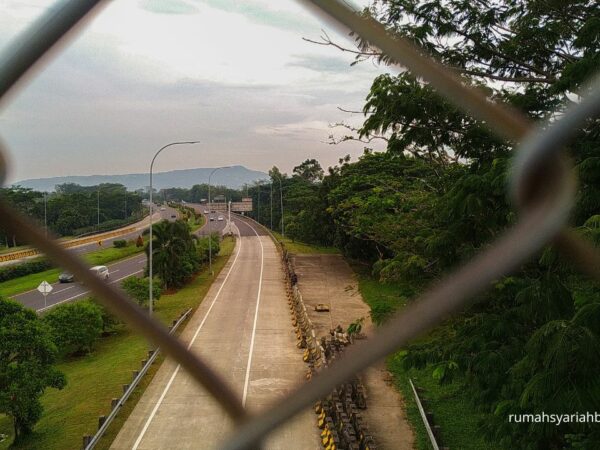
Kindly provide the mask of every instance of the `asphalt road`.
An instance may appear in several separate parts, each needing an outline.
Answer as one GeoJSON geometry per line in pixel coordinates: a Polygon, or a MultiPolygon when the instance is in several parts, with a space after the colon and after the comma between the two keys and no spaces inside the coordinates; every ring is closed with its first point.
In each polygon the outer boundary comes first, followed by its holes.
{"type": "MultiPolygon", "coordinates": [[[[124,239],[126,240],[135,239],[140,234],[139,230],[127,234],[106,239],[101,239],[102,245],[99,245],[97,241],[66,249],[69,251],[76,254],[81,255],[103,248],[110,247],[115,240],[120,240],[124,239]]],[[[160,207],[155,207],[153,213],[156,217],[157,213],[161,220],[175,221],[179,216],[179,212],[174,208],[165,206],[165,210],[161,212],[160,207]],[[175,218],[171,217],[175,214],[175,218]]],[[[5,265],[12,265],[21,263],[33,259],[37,258],[41,255],[35,255],[17,260],[1,263],[0,266],[5,265]]]]}
{"type": "MultiPolygon", "coordinates": [[[[76,282],[71,283],[54,283],[52,292],[46,296],[46,303],[42,294],[36,290],[26,292],[13,297],[12,298],[25,306],[40,312],[62,303],[82,299],[91,292],[83,284],[76,282]]],[[[111,264],[107,265],[109,269],[109,283],[117,283],[123,279],[132,275],[139,275],[143,272],[146,262],[146,254],[142,254],[111,264]]]]}
{"type": "MultiPolygon", "coordinates": [[[[202,356],[208,364],[222,376],[237,393],[243,404],[253,411],[259,410],[276,399],[285,395],[296,385],[304,382],[305,365],[302,361],[302,351],[296,348],[296,341],[287,305],[283,270],[277,249],[267,233],[253,224],[232,216],[239,235],[234,253],[211,287],[201,304],[182,333],[181,338],[191,351],[202,356]]],[[[217,447],[233,428],[232,422],[213,398],[173,361],[167,359],[157,373],[120,431],[111,447],[115,450],[172,449],[205,449],[217,447]]],[[[308,409],[267,439],[263,448],[271,449],[302,450],[321,449],[315,414],[308,409]]]]}
{"type": "MultiPolygon", "coordinates": [[[[13,297],[12,298],[25,306],[33,309],[37,311],[43,311],[59,304],[84,298],[91,292],[85,286],[77,282],[72,283],[54,283],[52,292],[46,297],[45,302],[43,295],[36,290],[26,292],[13,297]]],[[[109,283],[116,283],[127,277],[134,275],[142,275],[147,259],[145,254],[140,254],[133,257],[107,265],[109,269],[109,283]]],[[[226,224],[226,221],[220,222],[211,222],[211,232],[222,232],[226,224]]],[[[249,227],[243,223],[239,223],[240,229],[243,235],[247,235],[253,233],[249,227]]],[[[170,220],[176,220],[169,217],[176,211],[168,209],[162,212],[165,219],[170,220]]],[[[195,233],[202,235],[207,232],[208,222],[195,233]]],[[[236,217],[231,217],[235,224],[241,221],[236,217]]],[[[95,243],[95,249],[99,248],[95,243]]]]}

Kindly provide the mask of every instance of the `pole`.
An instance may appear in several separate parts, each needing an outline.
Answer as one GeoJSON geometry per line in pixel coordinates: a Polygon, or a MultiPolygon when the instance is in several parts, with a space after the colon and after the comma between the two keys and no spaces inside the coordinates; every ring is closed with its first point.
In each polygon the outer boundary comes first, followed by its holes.
{"type": "Polygon", "coordinates": [[[285,236],[284,231],[285,233],[284,222],[284,215],[283,200],[282,187],[281,178],[279,178],[280,190],[281,213],[281,222],[282,238],[286,237],[285,236]]]}
{"type": "Polygon", "coordinates": [[[98,185],[97,196],[97,231],[99,231],[100,217],[100,195],[99,197],[100,192],[100,188],[98,185]]]}
{"type": "Polygon", "coordinates": [[[211,197],[211,178],[214,172],[220,169],[229,168],[232,166],[225,166],[219,167],[213,169],[209,175],[208,182],[208,195],[209,217],[208,229],[209,237],[209,273],[213,276],[212,265],[212,244],[211,221],[210,219],[212,214],[211,197]]]}
{"type": "Polygon", "coordinates": [[[273,227],[273,183],[271,180],[270,193],[270,228],[272,231],[273,227]]]}
{"type": "Polygon", "coordinates": [[[261,187],[260,183],[257,183],[257,196],[258,200],[257,213],[257,222],[261,223],[260,222],[260,187],[261,187]]]}
{"type": "Polygon", "coordinates": [[[199,141],[186,141],[182,142],[174,142],[164,146],[157,151],[151,161],[150,168],[150,194],[149,192],[150,209],[149,213],[150,215],[149,238],[149,315],[152,316],[153,310],[153,189],[152,185],[153,177],[153,166],[156,158],[163,150],[171,146],[177,145],[192,144],[199,143],[199,141]]]}
{"type": "Polygon", "coordinates": [[[44,192],[44,223],[45,233],[46,239],[48,235],[47,222],[47,192],[44,192]]]}

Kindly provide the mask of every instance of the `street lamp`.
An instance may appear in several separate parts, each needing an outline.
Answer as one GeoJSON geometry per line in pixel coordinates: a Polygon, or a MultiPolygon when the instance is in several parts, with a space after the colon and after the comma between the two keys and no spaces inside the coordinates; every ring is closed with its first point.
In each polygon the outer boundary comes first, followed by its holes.
{"type": "Polygon", "coordinates": [[[285,236],[284,231],[284,218],[283,199],[282,188],[281,177],[279,177],[278,180],[279,180],[280,188],[280,193],[281,213],[281,222],[282,238],[286,237],[285,236]]]}
{"type": "Polygon", "coordinates": [[[153,190],[152,184],[153,176],[153,166],[156,158],[162,151],[168,147],[176,145],[195,144],[201,141],[184,141],[182,142],[174,142],[164,146],[157,151],[152,159],[150,166],[150,182],[149,205],[150,209],[149,214],[150,219],[149,236],[149,314],[151,317],[153,310],[153,198],[152,200],[153,190]]]}
{"type": "Polygon", "coordinates": [[[44,220],[45,236],[48,237],[47,218],[47,192],[44,192],[44,220]]]}
{"type": "Polygon", "coordinates": [[[211,275],[213,275],[212,266],[212,243],[211,226],[210,222],[212,208],[211,207],[211,178],[214,172],[220,169],[231,168],[231,166],[224,166],[218,167],[213,169],[209,175],[208,182],[208,196],[209,218],[208,228],[209,240],[209,271],[211,275]]]}

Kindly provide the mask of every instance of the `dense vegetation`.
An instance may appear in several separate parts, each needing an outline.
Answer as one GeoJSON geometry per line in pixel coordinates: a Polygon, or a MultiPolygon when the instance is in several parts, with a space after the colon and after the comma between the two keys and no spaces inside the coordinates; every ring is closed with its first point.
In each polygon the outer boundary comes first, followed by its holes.
{"type": "MultiPolygon", "coordinates": [[[[250,192],[259,208],[254,217],[277,230],[281,227],[280,191],[284,199],[285,236],[314,244],[336,245],[347,256],[368,264],[377,280],[402,284],[402,297],[374,312],[374,319],[381,322],[408,299],[414,298],[423,288],[491,243],[498,235],[518,219],[506,197],[506,180],[514,144],[498,139],[480,123],[437,95],[431,87],[407,73],[381,75],[374,80],[364,108],[365,121],[356,134],[343,138],[385,144],[378,152],[369,147],[356,163],[345,157],[325,175],[316,161],[309,159],[295,168],[291,177],[274,168],[270,173],[272,186],[253,187],[250,192]]],[[[593,425],[569,422],[560,424],[508,423],[508,415],[523,413],[571,414],[600,411],[600,290],[549,247],[514,274],[496,281],[475,305],[412,344],[394,359],[409,368],[427,368],[439,383],[456,383],[483,415],[479,431],[498,448],[600,448],[600,429],[593,425]]],[[[578,100],[584,82],[600,64],[600,12],[596,1],[561,2],[534,0],[480,2],[380,0],[367,11],[386,25],[390,31],[409,38],[444,62],[455,66],[466,83],[484,86],[489,97],[512,104],[534,120],[553,120],[559,111],[578,100]]],[[[597,245],[600,241],[600,121],[589,119],[569,147],[581,183],[571,225],[597,245]]],[[[359,42],[358,60],[377,58],[383,65],[388,61],[365,42],[359,42]]]]}
{"type": "MultiPolygon", "coordinates": [[[[48,229],[58,236],[66,236],[79,235],[95,231],[102,231],[115,228],[140,219],[142,215],[142,198],[138,193],[128,192],[124,186],[119,184],[104,184],[86,187],[71,183],[56,186],[56,191],[48,194],[21,187],[0,188],[0,196],[10,202],[19,210],[35,220],[43,226],[44,222],[44,212],[46,208],[46,218],[48,229]],[[98,228],[98,218],[101,224],[98,228]]],[[[5,232],[0,227],[0,244],[9,247],[21,244],[16,237],[5,232]]]]}
{"type": "Polygon", "coordinates": [[[40,320],[34,311],[28,309],[13,301],[0,298],[0,412],[12,417],[15,441],[19,440],[25,435],[29,433],[42,414],[42,408],[39,398],[47,387],[62,389],[66,382],[62,373],[55,369],[53,365],[57,356],[57,347],[52,339],[50,330],[44,322],[40,320]]]}

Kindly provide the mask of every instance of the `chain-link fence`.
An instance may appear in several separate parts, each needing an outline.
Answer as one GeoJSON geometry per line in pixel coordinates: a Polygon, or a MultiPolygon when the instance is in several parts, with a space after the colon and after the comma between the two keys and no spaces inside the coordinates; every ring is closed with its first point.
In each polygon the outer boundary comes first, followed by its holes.
{"type": "MultiPolygon", "coordinates": [[[[519,112],[507,106],[492,102],[479,91],[467,86],[449,69],[435,62],[407,41],[390,35],[381,24],[352,10],[342,0],[305,0],[305,4],[332,24],[346,31],[351,30],[418,77],[429,83],[440,93],[487,125],[499,135],[519,144],[511,174],[511,193],[521,212],[520,221],[482,253],[447,277],[395,316],[368,341],[355,345],[331,368],[322,372],[268,410],[256,415],[250,415],[232,388],[201,358],[194,355],[163,326],[152,319],[114,287],[94,276],[80,259],[46,237],[44,232],[4,202],[0,202],[0,225],[33,245],[55,262],[81,279],[103,303],[179,363],[214,396],[238,426],[224,447],[228,449],[256,448],[268,433],[351,377],[467,305],[470,299],[490,286],[490,282],[509,273],[546,245],[552,242],[583,271],[600,280],[600,253],[565,226],[574,203],[575,180],[569,161],[562,151],[572,135],[586,121],[600,112],[600,77],[595,77],[582,92],[581,101],[566,111],[557,119],[540,127],[535,126],[519,112]]],[[[42,57],[102,2],[98,0],[67,0],[59,3],[30,27],[0,59],[0,101],[5,100],[6,96],[42,57]]],[[[5,182],[7,161],[4,149],[0,149],[0,184],[5,182]]]]}

